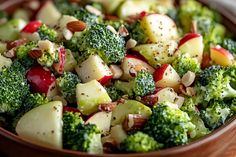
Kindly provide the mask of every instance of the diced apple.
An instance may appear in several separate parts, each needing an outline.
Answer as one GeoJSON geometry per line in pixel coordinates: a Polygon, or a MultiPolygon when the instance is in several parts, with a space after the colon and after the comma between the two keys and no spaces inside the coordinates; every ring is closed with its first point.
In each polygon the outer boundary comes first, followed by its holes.
{"type": "Polygon", "coordinates": [[[77,64],[77,62],[74,57],[72,53],[69,49],[66,49],[65,61],[64,70],[67,71],[73,71],[75,68],[77,64]]]}
{"type": "Polygon", "coordinates": [[[192,33],[188,33],[190,34],[186,34],[180,41],[179,44],[178,53],[188,53],[190,57],[195,58],[197,58],[200,64],[202,61],[204,47],[203,38],[200,34],[192,33]]]}
{"type": "Polygon", "coordinates": [[[227,50],[219,46],[217,46],[215,47],[210,49],[210,55],[211,59],[213,62],[213,63],[223,66],[229,66],[233,64],[234,60],[234,56],[227,50]]]}
{"type": "Polygon", "coordinates": [[[177,93],[173,90],[175,89],[167,87],[165,88],[164,88],[158,91],[157,94],[158,99],[158,103],[167,102],[175,103],[174,102],[177,96],[177,93]]]}
{"type": "Polygon", "coordinates": [[[98,55],[91,55],[89,58],[76,67],[76,71],[79,76],[84,83],[88,82],[95,79],[96,80],[100,82],[102,84],[106,84],[112,77],[112,73],[110,69],[109,68],[98,55]]]}
{"type": "Polygon", "coordinates": [[[147,63],[136,56],[132,55],[126,55],[126,56],[123,60],[121,64],[121,67],[123,71],[123,74],[122,79],[127,80],[132,79],[136,74],[142,70],[145,70],[151,73],[152,74],[154,73],[155,69],[148,64],[147,63]]]}
{"type": "Polygon", "coordinates": [[[181,79],[177,72],[174,69],[170,64],[165,64],[163,65],[155,71],[154,75],[154,79],[156,83],[156,86],[159,87],[165,88],[166,87],[170,87],[176,89],[178,89],[179,85],[180,85],[181,79]]]}
{"type": "Polygon", "coordinates": [[[102,112],[98,112],[89,117],[85,123],[88,124],[88,123],[93,124],[94,124],[99,128],[101,129],[103,134],[106,135],[110,130],[111,122],[112,112],[108,112],[100,111],[102,112]]]}
{"type": "Polygon", "coordinates": [[[128,114],[139,114],[143,116],[144,118],[148,118],[152,113],[151,109],[143,104],[137,101],[133,100],[127,100],[123,103],[119,103],[115,109],[113,110],[112,115],[112,120],[111,125],[114,126],[120,124],[122,124],[125,118],[128,114]]]}
{"type": "Polygon", "coordinates": [[[47,94],[51,89],[52,91],[53,84],[55,84],[55,80],[56,80],[55,76],[52,74],[50,70],[41,66],[37,65],[38,66],[34,66],[29,69],[26,75],[28,81],[32,90],[35,92],[43,93],[47,94]]]}
{"type": "MultiPolygon", "coordinates": [[[[160,41],[176,40],[178,37],[178,33],[177,28],[175,23],[171,18],[166,15],[156,14],[147,14],[141,21],[141,26],[148,36],[150,41],[153,43],[160,41]]],[[[146,1],[145,2],[146,4],[146,1]]]]}
{"type": "Polygon", "coordinates": [[[59,60],[58,63],[54,63],[53,66],[55,70],[58,74],[63,74],[65,66],[65,63],[66,51],[64,47],[60,47],[59,49],[58,47],[58,56],[59,60]]]}
{"type": "Polygon", "coordinates": [[[50,147],[57,148],[62,148],[62,112],[63,106],[61,102],[59,101],[54,101],[47,104],[43,105],[42,105],[31,110],[21,117],[16,127],[16,133],[21,137],[24,139],[34,143],[37,144],[50,147]]]}
{"type": "Polygon", "coordinates": [[[51,1],[47,1],[40,9],[37,14],[36,17],[36,19],[42,21],[44,24],[52,26],[56,25],[61,16],[61,14],[57,9],[53,2],[51,1]]]}
{"type": "Polygon", "coordinates": [[[111,130],[111,137],[115,142],[118,146],[127,136],[127,134],[123,128],[122,125],[116,125],[112,127],[111,130]]]}
{"type": "Polygon", "coordinates": [[[145,44],[137,46],[132,50],[139,52],[148,62],[148,63],[154,67],[158,67],[159,65],[173,62],[174,58],[175,60],[175,56],[174,54],[177,48],[177,42],[176,42],[172,40],[163,42],[162,41],[158,42],[155,44],[145,44]]]}
{"type": "Polygon", "coordinates": [[[0,71],[2,71],[2,68],[6,67],[10,67],[12,63],[12,60],[9,58],[3,57],[5,56],[0,55],[0,71]]]}
{"type": "Polygon", "coordinates": [[[91,81],[84,84],[80,83],[78,84],[76,89],[76,93],[78,108],[84,115],[89,115],[97,111],[98,111],[98,105],[104,103],[110,103],[111,101],[111,99],[104,88],[98,81],[94,80],[91,81]]]}
{"type": "Polygon", "coordinates": [[[117,9],[119,6],[124,0],[114,0],[116,1],[110,0],[90,0],[93,2],[97,2],[101,3],[104,7],[107,13],[110,14],[117,10],[117,9]]]}
{"type": "Polygon", "coordinates": [[[154,3],[155,2],[148,0],[150,1],[131,0],[133,1],[124,1],[124,3],[122,3],[117,12],[118,16],[123,19],[128,17],[130,16],[134,16],[144,11],[146,12],[150,12],[151,8],[151,7],[154,3]]]}

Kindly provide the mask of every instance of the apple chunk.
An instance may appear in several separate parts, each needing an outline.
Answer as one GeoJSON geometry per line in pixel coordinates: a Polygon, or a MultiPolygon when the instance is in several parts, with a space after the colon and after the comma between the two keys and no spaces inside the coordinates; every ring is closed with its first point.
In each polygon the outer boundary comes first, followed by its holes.
{"type": "Polygon", "coordinates": [[[21,137],[31,142],[45,146],[57,148],[62,148],[62,114],[63,106],[61,102],[59,101],[54,101],[47,104],[43,105],[42,105],[31,110],[21,117],[16,127],[16,133],[21,137]]]}
{"type": "Polygon", "coordinates": [[[217,46],[215,47],[210,49],[210,57],[212,61],[216,64],[223,66],[228,66],[232,65],[234,60],[234,56],[227,50],[219,46],[217,46]]]}
{"type": "Polygon", "coordinates": [[[91,55],[89,58],[76,67],[76,71],[79,76],[84,83],[85,81],[85,83],[95,79],[96,80],[100,82],[102,84],[106,84],[112,77],[112,73],[110,69],[109,68],[98,55],[91,55]]]}
{"type": "Polygon", "coordinates": [[[164,88],[158,91],[156,95],[157,95],[158,99],[158,103],[167,102],[175,103],[174,102],[177,96],[177,94],[174,90],[173,88],[167,87],[165,88],[164,88]]]}
{"type": "Polygon", "coordinates": [[[161,41],[174,40],[178,38],[178,33],[176,25],[174,21],[169,17],[165,15],[157,14],[148,14],[150,15],[146,15],[141,21],[141,25],[143,29],[146,33],[148,35],[149,39],[152,43],[157,43],[155,42],[161,41]]]}
{"type": "Polygon", "coordinates": [[[152,75],[154,72],[156,70],[144,61],[137,57],[133,55],[126,55],[126,56],[123,60],[121,64],[121,67],[123,71],[123,74],[122,79],[127,80],[131,79],[136,76],[134,75],[142,70],[145,70],[151,73],[152,75]]]}
{"type": "Polygon", "coordinates": [[[77,84],[76,91],[76,95],[77,99],[78,109],[85,115],[89,115],[97,111],[98,111],[98,105],[104,103],[109,103],[112,101],[104,88],[98,81],[94,80],[91,81],[83,84],[81,83],[77,84]]]}
{"type": "Polygon", "coordinates": [[[194,33],[190,33],[188,34],[187,34],[180,40],[179,45],[179,49],[178,47],[179,53],[188,53],[190,57],[197,58],[200,64],[202,61],[203,54],[204,48],[203,37],[199,34],[194,33]]]}
{"type": "Polygon", "coordinates": [[[112,114],[111,112],[107,112],[101,111],[102,112],[98,112],[89,117],[85,123],[88,124],[88,123],[93,124],[94,124],[99,128],[101,129],[103,134],[105,135],[106,134],[110,131],[111,119],[112,114]]]}
{"type": "Polygon", "coordinates": [[[163,64],[162,66],[155,71],[154,75],[154,79],[156,83],[156,86],[159,87],[165,88],[166,87],[170,87],[176,89],[178,89],[179,85],[180,85],[181,79],[177,72],[174,69],[170,64],[163,64]]]}
{"type": "Polygon", "coordinates": [[[44,24],[52,26],[56,25],[61,16],[61,14],[57,9],[53,2],[51,1],[46,1],[43,5],[38,12],[36,16],[36,19],[42,21],[44,24]]]}

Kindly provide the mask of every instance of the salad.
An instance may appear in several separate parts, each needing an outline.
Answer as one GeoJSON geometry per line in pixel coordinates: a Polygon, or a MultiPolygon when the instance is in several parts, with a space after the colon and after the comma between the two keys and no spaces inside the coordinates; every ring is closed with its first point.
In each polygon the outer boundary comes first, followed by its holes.
{"type": "Polygon", "coordinates": [[[40,2],[35,0],[24,4],[11,15],[1,11],[0,15],[0,126],[16,134],[23,139],[41,145],[54,148],[86,152],[91,154],[114,153],[143,153],[187,144],[208,134],[221,126],[236,113],[236,43],[225,27],[220,23],[221,17],[214,11],[194,0],[182,1],[178,5],[172,0],[118,0],[114,1],[104,0],[90,0],[86,1],[72,0],[60,0],[40,2]]]}

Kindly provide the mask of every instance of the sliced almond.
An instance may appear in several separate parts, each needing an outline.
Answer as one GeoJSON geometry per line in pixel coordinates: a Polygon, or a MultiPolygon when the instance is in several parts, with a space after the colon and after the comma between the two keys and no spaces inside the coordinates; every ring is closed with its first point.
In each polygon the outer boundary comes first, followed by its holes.
{"type": "Polygon", "coordinates": [[[109,67],[113,75],[113,79],[119,79],[123,74],[123,72],[121,68],[117,65],[111,64],[109,67]]]}
{"type": "Polygon", "coordinates": [[[116,102],[110,102],[112,103],[108,103],[100,104],[98,107],[98,109],[101,111],[109,112],[113,111],[115,107],[116,107],[118,103],[116,102]]]}
{"type": "Polygon", "coordinates": [[[67,29],[68,29],[72,32],[79,32],[83,31],[86,27],[86,23],[82,21],[78,20],[79,21],[72,21],[67,23],[67,29]]]}
{"type": "Polygon", "coordinates": [[[137,45],[137,41],[133,39],[129,39],[126,44],[126,48],[129,49],[133,48],[137,45]]]}
{"type": "Polygon", "coordinates": [[[115,29],[115,28],[110,25],[108,25],[107,28],[109,30],[113,33],[117,35],[118,33],[115,29]]]}
{"type": "Polygon", "coordinates": [[[181,96],[176,96],[175,102],[174,103],[178,105],[178,108],[181,108],[182,104],[183,105],[185,98],[181,96]]]}
{"type": "Polygon", "coordinates": [[[185,87],[189,87],[191,85],[193,85],[191,84],[195,81],[196,75],[196,74],[190,71],[189,71],[185,74],[184,74],[181,80],[181,82],[185,87]]]}
{"type": "Polygon", "coordinates": [[[120,26],[119,30],[118,31],[118,33],[121,35],[119,36],[125,37],[129,35],[129,33],[127,29],[124,25],[120,26]]]}
{"type": "Polygon", "coordinates": [[[192,87],[187,87],[186,90],[186,94],[189,96],[195,96],[196,94],[196,92],[194,88],[192,87]]]}
{"type": "Polygon", "coordinates": [[[86,5],[85,8],[86,10],[93,14],[97,16],[101,16],[102,14],[102,12],[96,8],[90,5],[86,5]]]}
{"type": "Polygon", "coordinates": [[[32,59],[37,59],[41,57],[43,53],[40,49],[35,49],[31,50],[28,54],[32,59]]]}
{"type": "Polygon", "coordinates": [[[141,115],[137,114],[128,114],[125,119],[123,123],[123,127],[125,131],[136,130],[138,130],[142,128],[145,123],[146,123],[147,119],[141,115]]]}

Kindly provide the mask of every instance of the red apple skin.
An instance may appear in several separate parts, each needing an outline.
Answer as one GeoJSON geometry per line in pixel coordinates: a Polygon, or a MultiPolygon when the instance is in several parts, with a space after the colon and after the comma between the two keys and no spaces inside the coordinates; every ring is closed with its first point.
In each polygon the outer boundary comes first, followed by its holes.
{"type": "Polygon", "coordinates": [[[215,46],[217,47],[211,48],[210,52],[211,50],[210,58],[211,56],[211,60],[217,64],[224,66],[227,66],[232,64],[234,59],[234,56],[227,50],[221,47],[215,46]],[[217,54],[217,53],[223,56],[219,56],[216,58],[213,56],[217,54]]]}
{"type": "Polygon", "coordinates": [[[28,23],[21,31],[21,32],[28,33],[33,33],[37,31],[38,29],[42,24],[42,22],[40,21],[32,21],[28,23]]]}
{"type": "Polygon", "coordinates": [[[59,48],[59,62],[58,63],[54,63],[54,68],[58,74],[63,74],[64,70],[65,61],[66,51],[64,47],[60,47],[62,48],[59,48]]]}
{"type": "Polygon", "coordinates": [[[170,64],[163,64],[160,68],[156,69],[156,71],[154,73],[154,78],[155,82],[156,82],[163,79],[164,74],[169,65],[170,64]]]}
{"type": "Polygon", "coordinates": [[[227,50],[221,47],[216,47],[211,49],[217,51],[226,56],[231,60],[234,60],[234,56],[227,50]]]}
{"type": "Polygon", "coordinates": [[[179,47],[186,43],[188,41],[194,38],[201,37],[201,35],[196,33],[189,33],[185,35],[179,42],[179,47]]]}
{"type": "Polygon", "coordinates": [[[98,81],[101,85],[105,85],[109,83],[108,82],[112,79],[112,75],[110,76],[105,76],[99,80],[98,81]]]}
{"type": "Polygon", "coordinates": [[[43,93],[47,94],[50,87],[55,81],[56,79],[54,75],[53,75],[49,69],[44,68],[41,66],[37,65],[30,68],[26,75],[26,77],[28,81],[33,92],[43,93]]]}

